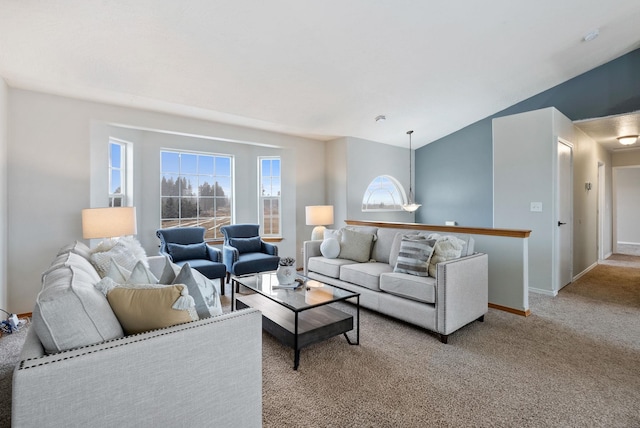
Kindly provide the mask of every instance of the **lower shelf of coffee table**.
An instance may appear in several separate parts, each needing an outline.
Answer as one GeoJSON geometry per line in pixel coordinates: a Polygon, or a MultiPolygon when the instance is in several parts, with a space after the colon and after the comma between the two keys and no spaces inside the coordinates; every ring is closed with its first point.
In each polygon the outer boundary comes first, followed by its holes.
{"type": "Polygon", "coordinates": [[[353,330],[353,316],[327,305],[316,307],[298,313],[298,339],[296,348],[295,319],[295,312],[259,294],[252,294],[240,296],[236,295],[236,308],[241,309],[247,307],[255,308],[261,311],[263,316],[263,329],[275,337],[283,344],[297,350],[340,334],[353,330]]]}

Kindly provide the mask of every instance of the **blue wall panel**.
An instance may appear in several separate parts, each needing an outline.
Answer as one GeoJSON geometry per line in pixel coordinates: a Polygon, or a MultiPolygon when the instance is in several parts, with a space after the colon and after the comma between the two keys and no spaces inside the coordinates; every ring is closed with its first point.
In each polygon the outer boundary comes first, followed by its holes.
{"type": "Polygon", "coordinates": [[[416,182],[415,186],[416,200],[423,205],[416,213],[416,222],[426,224],[443,224],[448,220],[453,220],[464,226],[493,227],[493,201],[492,126],[490,121],[494,118],[553,106],[572,120],[584,119],[625,113],[640,110],[640,48],[625,55],[488,117],[416,150],[416,182]]]}

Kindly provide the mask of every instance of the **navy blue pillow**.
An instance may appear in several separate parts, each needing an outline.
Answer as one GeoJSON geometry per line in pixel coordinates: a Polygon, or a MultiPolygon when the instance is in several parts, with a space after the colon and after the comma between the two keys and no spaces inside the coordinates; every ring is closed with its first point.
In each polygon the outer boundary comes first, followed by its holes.
{"type": "Polygon", "coordinates": [[[203,259],[208,259],[207,252],[206,244],[204,243],[189,244],[185,245],[172,243],[167,244],[169,254],[170,254],[174,262],[178,262],[186,260],[203,259]]]}
{"type": "Polygon", "coordinates": [[[230,245],[236,248],[240,254],[256,252],[260,252],[262,247],[261,240],[262,239],[258,236],[254,237],[248,238],[229,238],[230,245]]]}

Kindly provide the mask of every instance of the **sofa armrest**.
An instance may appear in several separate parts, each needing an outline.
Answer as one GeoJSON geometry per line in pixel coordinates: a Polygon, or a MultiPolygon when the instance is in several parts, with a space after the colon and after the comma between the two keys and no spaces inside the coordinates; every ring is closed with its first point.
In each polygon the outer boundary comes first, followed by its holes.
{"type": "Polygon", "coordinates": [[[303,257],[304,275],[307,276],[308,274],[308,260],[310,257],[321,256],[320,247],[323,241],[317,240],[311,241],[303,241],[303,257]]]}
{"type": "Polygon", "coordinates": [[[465,325],[483,316],[488,310],[488,254],[476,253],[473,255],[437,264],[436,284],[437,290],[436,302],[437,314],[437,332],[443,335],[448,335],[465,325]]]}
{"type": "Polygon", "coordinates": [[[260,311],[250,309],[130,336],[55,354],[22,360],[15,368],[13,379],[12,426],[21,427],[63,426],[122,427],[188,426],[213,426],[256,427],[262,423],[262,319],[260,311]]]}

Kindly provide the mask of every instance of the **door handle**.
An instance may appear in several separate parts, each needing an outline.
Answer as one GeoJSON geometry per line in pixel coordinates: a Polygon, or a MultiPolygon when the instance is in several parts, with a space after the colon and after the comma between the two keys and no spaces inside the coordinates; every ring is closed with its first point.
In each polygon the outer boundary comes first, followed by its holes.
{"type": "Polygon", "coordinates": [[[566,222],[564,222],[558,221],[558,226],[561,226],[566,224],[566,222]]]}

